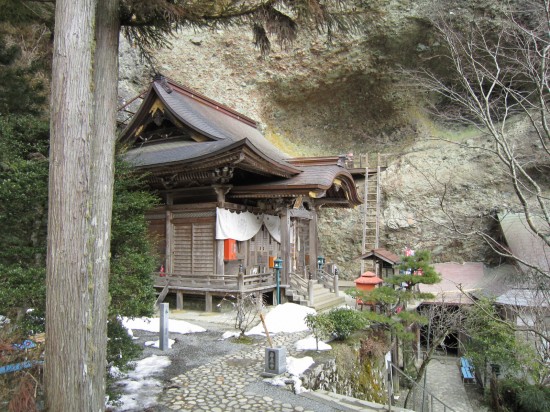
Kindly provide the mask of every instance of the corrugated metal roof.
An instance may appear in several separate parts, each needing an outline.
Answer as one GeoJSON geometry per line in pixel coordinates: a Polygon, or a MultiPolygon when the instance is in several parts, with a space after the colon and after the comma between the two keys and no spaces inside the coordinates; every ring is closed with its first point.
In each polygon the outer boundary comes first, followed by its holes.
{"type": "Polygon", "coordinates": [[[550,307],[549,296],[549,292],[535,289],[511,289],[496,299],[496,303],[513,306],[534,307],[550,307]]]}
{"type": "Polygon", "coordinates": [[[458,304],[471,303],[471,298],[460,291],[458,287],[460,286],[464,292],[471,293],[479,290],[483,287],[484,281],[484,267],[483,263],[477,262],[468,262],[463,264],[452,262],[446,263],[438,263],[433,265],[436,271],[440,274],[442,278],[441,282],[432,285],[426,284],[419,284],[419,288],[422,293],[433,293],[436,297],[435,301],[449,303],[458,304]]]}
{"type": "MultiPolygon", "coordinates": [[[[500,224],[508,246],[513,255],[530,264],[539,268],[546,273],[550,273],[550,247],[539,237],[529,227],[524,213],[509,213],[499,215],[500,224]]],[[[534,224],[542,229],[550,230],[547,224],[542,217],[537,216],[533,216],[532,220],[534,224]]],[[[518,264],[524,271],[529,270],[528,266],[518,264]]]]}

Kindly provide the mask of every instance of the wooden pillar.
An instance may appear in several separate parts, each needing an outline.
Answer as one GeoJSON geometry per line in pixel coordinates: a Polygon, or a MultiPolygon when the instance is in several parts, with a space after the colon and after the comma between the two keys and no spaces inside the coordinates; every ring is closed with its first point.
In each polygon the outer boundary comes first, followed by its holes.
{"type": "Polygon", "coordinates": [[[219,275],[224,275],[224,240],[216,240],[216,256],[215,273],[219,275]]]}
{"type": "MultiPolygon", "coordinates": [[[[224,275],[224,240],[216,240],[216,252],[215,273],[219,275],[224,275]]],[[[223,208],[225,204],[225,195],[231,190],[232,186],[228,185],[214,185],[212,186],[217,196],[217,207],[223,208]]]]}
{"type": "Polygon", "coordinates": [[[317,279],[317,258],[319,254],[318,244],[317,229],[317,211],[314,209],[311,213],[312,217],[309,221],[309,254],[310,258],[309,267],[309,272],[313,275],[313,279],[317,279]]]}
{"type": "Polygon", "coordinates": [[[245,285],[244,284],[244,273],[240,272],[239,272],[237,276],[238,289],[240,293],[244,292],[245,285]]]}
{"type": "Polygon", "coordinates": [[[173,266],[172,257],[174,252],[173,247],[173,233],[174,231],[172,221],[172,214],[171,207],[173,203],[172,196],[171,194],[168,194],[166,199],[165,216],[165,229],[166,235],[165,244],[166,242],[165,251],[166,260],[165,265],[166,265],[165,270],[167,274],[173,273],[173,266]]]}
{"type": "Polygon", "coordinates": [[[289,281],[290,265],[291,265],[290,258],[290,217],[287,209],[286,208],[281,217],[281,258],[283,261],[283,267],[281,275],[281,284],[289,285],[289,281]]]}
{"type": "Polygon", "coordinates": [[[178,310],[182,310],[183,308],[183,292],[181,291],[177,291],[176,294],[176,309],[178,310]]]}
{"type": "Polygon", "coordinates": [[[212,312],[213,310],[213,297],[211,293],[210,292],[206,292],[205,295],[205,311],[208,312],[212,312]]]}

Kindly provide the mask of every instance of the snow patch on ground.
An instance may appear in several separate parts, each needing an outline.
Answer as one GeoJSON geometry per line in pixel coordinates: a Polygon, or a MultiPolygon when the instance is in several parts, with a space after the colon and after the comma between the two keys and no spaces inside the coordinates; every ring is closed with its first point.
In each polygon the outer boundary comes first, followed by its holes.
{"type": "Polygon", "coordinates": [[[330,350],[333,348],[323,341],[319,341],[317,349],[316,338],[312,335],[296,342],[295,347],[296,345],[296,350],[303,351],[313,350],[315,351],[319,350],[320,351],[330,350]]]}
{"type": "Polygon", "coordinates": [[[295,358],[290,356],[286,358],[287,370],[288,373],[295,376],[299,376],[311,366],[315,363],[312,358],[308,356],[301,358],[295,358]]]}
{"type": "MultiPolygon", "coordinates": [[[[153,332],[159,332],[160,328],[160,318],[138,318],[132,319],[124,317],[123,316],[122,321],[123,326],[128,329],[132,329],[143,330],[153,332]]],[[[191,333],[205,332],[206,329],[181,320],[171,319],[169,321],[169,332],[184,334],[191,333]]]]}
{"type": "Polygon", "coordinates": [[[225,340],[226,339],[240,336],[240,332],[235,332],[227,331],[225,332],[224,332],[221,338],[221,340],[225,340]]]}
{"type": "MultiPolygon", "coordinates": [[[[155,340],[157,341],[146,341],[143,346],[158,348],[160,347],[160,340],[155,340]]],[[[171,339],[169,339],[168,345],[168,349],[171,349],[173,344],[175,343],[175,340],[171,339]]]]}
{"type": "MultiPolygon", "coordinates": [[[[305,317],[309,314],[316,314],[315,309],[291,303],[286,303],[277,306],[268,313],[265,317],[265,322],[270,334],[281,333],[292,333],[309,330],[305,322],[305,317]]],[[[264,329],[262,323],[260,323],[250,330],[246,335],[265,335],[264,329]]]]}
{"type": "Polygon", "coordinates": [[[274,386],[285,386],[288,384],[292,384],[295,393],[298,394],[309,391],[302,386],[302,380],[298,377],[311,366],[315,363],[311,357],[298,358],[290,357],[286,358],[287,373],[291,377],[277,376],[273,378],[264,379],[264,382],[268,383],[274,386]]]}
{"type": "MultiPolygon", "coordinates": [[[[155,375],[161,374],[163,369],[170,365],[171,361],[167,356],[158,356],[154,355],[136,362],[135,363],[135,368],[127,373],[117,384],[121,391],[122,395],[119,400],[119,404],[114,410],[120,412],[134,410],[142,410],[156,404],[156,397],[162,391],[163,385],[158,379],[154,378],[155,375]]],[[[116,368],[111,368],[111,373],[120,376],[120,371],[116,368]]]]}

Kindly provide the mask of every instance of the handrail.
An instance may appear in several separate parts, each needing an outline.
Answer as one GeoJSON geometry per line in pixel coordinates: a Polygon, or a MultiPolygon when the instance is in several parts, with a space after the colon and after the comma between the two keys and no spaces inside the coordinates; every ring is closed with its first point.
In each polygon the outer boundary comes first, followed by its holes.
{"type": "Polygon", "coordinates": [[[296,273],[289,273],[289,275],[290,285],[295,288],[298,292],[304,296],[308,297],[309,284],[308,280],[305,279],[300,276],[300,274],[296,273]]]}
{"type": "Polygon", "coordinates": [[[325,287],[329,289],[333,292],[334,282],[334,275],[322,269],[318,269],[317,272],[317,278],[325,287]]]}
{"type": "MultiPolygon", "coordinates": [[[[455,410],[446,404],[429,391],[420,385],[416,382],[410,377],[402,371],[401,371],[397,365],[390,361],[386,361],[392,367],[392,374],[394,370],[395,370],[413,384],[413,388],[409,390],[414,390],[419,389],[422,391],[421,399],[425,396],[427,396],[427,410],[434,412],[434,400],[443,406],[443,412],[456,412],[455,410]]],[[[416,397],[416,392],[414,392],[412,410],[417,410],[415,409],[416,397]]],[[[422,410],[424,410],[424,402],[422,402],[422,410]]],[[[387,391],[391,391],[391,387],[389,387],[387,391]]]]}

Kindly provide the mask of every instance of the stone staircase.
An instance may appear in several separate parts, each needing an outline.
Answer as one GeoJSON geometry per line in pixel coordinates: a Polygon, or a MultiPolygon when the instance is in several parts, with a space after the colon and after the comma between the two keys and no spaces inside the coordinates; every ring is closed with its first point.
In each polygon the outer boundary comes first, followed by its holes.
{"type": "Polygon", "coordinates": [[[322,284],[317,282],[311,282],[312,293],[292,286],[285,290],[285,295],[291,302],[302,305],[311,307],[318,311],[320,311],[340,305],[345,302],[345,298],[342,293],[338,295],[322,284]],[[313,298],[311,303],[310,299],[311,294],[313,298]]]}

